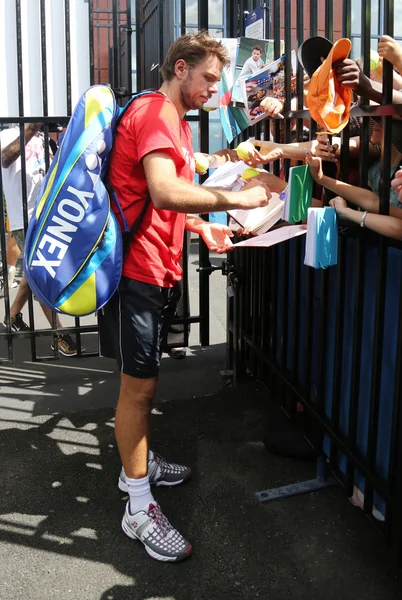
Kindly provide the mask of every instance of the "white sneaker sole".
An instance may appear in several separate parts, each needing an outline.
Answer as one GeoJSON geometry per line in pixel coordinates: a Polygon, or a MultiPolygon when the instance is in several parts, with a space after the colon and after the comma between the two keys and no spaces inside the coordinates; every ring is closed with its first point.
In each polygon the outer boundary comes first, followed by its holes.
{"type": "MultiPolygon", "coordinates": [[[[179,485],[185,481],[186,481],[186,479],[182,479],[182,480],[171,483],[165,481],[155,482],[151,482],[151,485],[158,487],[158,486],[162,486],[173,487],[179,485]]],[[[128,487],[126,483],[119,477],[118,482],[118,487],[122,492],[127,493],[128,493],[128,487]]]]}
{"type": "Polygon", "coordinates": [[[186,558],[186,556],[182,558],[178,559],[177,557],[169,557],[162,555],[160,555],[150,548],[134,533],[127,526],[125,521],[125,517],[123,517],[121,525],[124,533],[130,538],[138,541],[143,544],[145,549],[149,556],[150,556],[156,560],[163,562],[174,562],[182,560],[186,558]]]}

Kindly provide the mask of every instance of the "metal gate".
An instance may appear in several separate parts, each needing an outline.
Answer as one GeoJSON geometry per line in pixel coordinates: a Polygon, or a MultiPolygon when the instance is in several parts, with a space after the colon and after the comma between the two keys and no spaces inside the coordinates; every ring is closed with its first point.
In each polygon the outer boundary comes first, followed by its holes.
{"type": "MultiPolygon", "coordinates": [[[[49,165],[49,140],[59,136],[52,132],[56,123],[61,127],[66,126],[79,95],[91,84],[108,82],[123,105],[135,90],[159,86],[159,67],[174,36],[173,2],[136,1],[136,15],[131,14],[132,0],[58,0],[57,4],[45,0],[6,0],[9,22],[4,25],[4,36],[10,31],[15,30],[15,48],[11,47],[6,76],[10,89],[15,82],[14,102],[0,106],[0,124],[3,129],[14,123],[20,127],[22,170],[22,181],[25,181],[25,164],[24,125],[31,122],[42,122],[47,169],[49,165]],[[136,40],[137,59],[133,65],[132,36],[137,23],[138,34],[136,40]],[[146,39],[158,40],[155,44],[146,43],[146,39]],[[137,75],[137,85],[132,83],[137,75]]],[[[0,331],[0,362],[15,361],[16,339],[30,339],[31,360],[58,359],[56,336],[59,331],[55,314],[48,325],[36,300],[28,292],[28,300],[23,310],[23,317],[30,331],[14,331],[11,326],[10,311],[19,289],[8,289],[7,250],[8,234],[6,224],[6,215],[4,209],[0,216],[0,238],[2,261],[2,292],[5,328],[0,331]],[[49,353],[50,343],[56,348],[49,353]]],[[[188,295],[184,293],[182,314],[176,320],[184,329],[182,345],[188,345],[190,323],[199,325],[201,345],[209,344],[209,274],[212,270],[205,244],[199,243],[199,282],[200,298],[199,315],[190,316],[188,295]]],[[[62,333],[71,334],[76,342],[79,356],[97,355],[98,351],[97,320],[95,316],[77,319],[61,316],[62,333]]],[[[200,117],[202,148],[207,151],[208,129],[208,117],[206,113],[200,117]]],[[[26,187],[22,184],[22,197],[25,231],[27,226],[27,208],[26,187]]],[[[183,289],[188,287],[187,261],[184,261],[183,289]]],[[[17,264],[17,282],[22,276],[21,259],[17,264]]],[[[3,186],[0,172],[0,190],[3,195],[3,186]]]]}
{"type": "MultiPolygon", "coordinates": [[[[236,294],[229,301],[229,365],[233,370],[235,379],[251,375],[265,383],[270,392],[269,396],[289,413],[296,411],[298,402],[312,415],[324,434],[323,450],[331,467],[345,486],[348,496],[358,498],[365,513],[384,534],[398,560],[402,558],[402,413],[400,409],[402,398],[401,360],[402,354],[402,244],[340,220],[338,265],[327,270],[315,270],[304,266],[304,241],[297,240],[271,248],[245,249],[234,254],[229,278],[236,294]]],[[[353,37],[351,3],[311,0],[307,9],[304,0],[272,0],[272,28],[266,34],[277,42],[284,38],[286,57],[309,36],[323,35],[333,41],[340,37],[353,37]]],[[[384,134],[381,152],[382,191],[379,212],[386,215],[389,211],[392,114],[402,115],[402,105],[392,105],[392,65],[384,61],[382,105],[372,107],[364,97],[352,114],[361,119],[359,175],[361,187],[367,188],[368,172],[369,116],[381,117],[384,134]]],[[[369,75],[373,2],[362,0],[361,8],[354,6],[355,28],[360,19],[361,50],[365,74],[369,75]]],[[[275,140],[289,142],[291,119],[297,119],[296,138],[300,140],[304,119],[309,118],[309,113],[303,110],[302,74],[299,68],[298,83],[298,110],[292,113],[288,99],[284,109],[285,123],[283,135],[276,129],[275,140]]],[[[393,0],[378,3],[378,34],[394,35],[394,4],[393,0]]],[[[255,8],[255,3],[244,1],[230,8],[231,35],[238,35],[242,27],[243,11],[255,8]]],[[[341,179],[347,181],[349,173],[349,127],[342,132],[341,179]]],[[[246,135],[267,136],[269,132],[267,120],[246,135]]],[[[310,139],[314,138],[315,124],[310,122],[310,139]]]]}

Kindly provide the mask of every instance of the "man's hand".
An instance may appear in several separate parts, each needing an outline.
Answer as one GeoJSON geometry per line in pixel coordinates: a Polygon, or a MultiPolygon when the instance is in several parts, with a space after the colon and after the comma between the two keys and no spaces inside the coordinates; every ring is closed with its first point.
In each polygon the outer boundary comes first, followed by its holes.
{"type": "MultiPolygon", "coordinates": [[[[261,154],[256,147],[253,155],[247,161],[243,161],[248,165],[254,167],[260,164],[267,164],[283,157],[283,153],[282,149],[278,148],[274,149],[270,151],[266,154],[261,154]]],[[[260,141],[256,140],[251,140],[252,145],[258,145],[260,141]]]]}
{"type": "Polygon", "coordinates": [[[402,170],[398,170],[395,174],[395,178],[391,181],[391,185],[393,188],[398,194],[398,198],[399,202],[402,202],[402,170]]]}
{"type": "Polygon", "coordinates": [[[399,69],[402,64],[402,48],[396,40],[391,37],[387,35],[383,35],[380,39],[378,46],[378,54],[383,58],[387,60],[394,66],[399,69]]]}
{"type": "Polygon", "coordinates": [[[306,153],[306,162],[309,166],[310,168],[310,172],[313,178],[316,182],[320,182],[323,176],[322,165],[322,163],[321,158],[317,157],[313,157],[310,153],[306,153]]]}
{"type": "Polygon", "coordinates": [[[240,193],[244,198],[241,208],[246,209],[256,208],[267,205],[269,200],[271,196],[270,188],[256,177],[249,182],[245,185],[240,193]]]}
{"type": "Polygon", "coordinates": [[[261,101],[260,106],[264,111],[267,117],[275,117],[282,112],[284,106],[284,102],[276,98],[270,97],[266,97],[261,101]]]}
{"type": "Polygon", "coordinates": [[[344,210],[348,208],[345,200],[339,196],[336,196],[336,197],[330,200],[329,205],[334,208],[339,216],[342,216],[344,210]]]}
{"type": "Polygon", "coordinates": [[[201,227],[200,233],[209,250],[219,254],[227,252],[233,249],[233,245],[230,238],[233,237],[233,233],[229,227],[218,223],[211,223],[205,222],[201,227]]]}

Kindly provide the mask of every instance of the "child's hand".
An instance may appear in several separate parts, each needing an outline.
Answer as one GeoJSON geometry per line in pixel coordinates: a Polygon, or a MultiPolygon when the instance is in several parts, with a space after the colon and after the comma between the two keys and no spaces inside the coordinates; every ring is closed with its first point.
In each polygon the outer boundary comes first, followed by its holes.
{"type": "Polygon", "coordinates": [[[336,197],[330,200],[329,205],[335,209],[337,213],[337,214],[342,215],[343,211],[347,208],[347,204],[345,200],[339,196],[336,197]]]}
{"type": "Polygon", "coordinates": [[[274,117],[280,114],[284,106],[284,102],[276,98],[270,97],[266,97],[261,101],[260,106],[264,111],[268,117],[274,117]]]}
{"type": "Polygon", "coordinates": [[[380,57],[384,58],[389,61],[393,65],[398,67],[402,62],[402,48],[396,40],[391,37],[387,35],[383,35],[380,39],[378,46],[378,53],[380,57]]]}
{"type": "MultiPolygon", "coordinates": [[[[243,162],[251,167],[255,167],[260,164],[267,164],[283,157],[283,153],[282,149],[278,148],[271,150],[266,154],[262,154],[255,148],[253,155],[247,160],[243,162]]],[[[250,142],[254,144],[254,141],[250,142]]]]}
{"type": "Polygon", "coordinates": [[[329,142],[328,137],[321,135],[317,139],[312,142],[311,152],[312,156],[321,158],[323,160],[331,162],[336,162],[337,158],[336,156],[336,152],[338,149],[338,145],[336,144],[331,145],[329,142]]]}
{"type": "Polygon", "coordinates": [[[399,202],[402,202],[402,170],[398,170],[395,174],[395,178],[391,181],[391,185],[395,190],[398,194],[398,198],[399,202]]]}
{"type": "Polygon", "coordinates": [[[322,163],[321,158],[317,157],[313,157],[308,151],[306,154],[306,164],[308,164],[310,168],[310,172],[313,178],[316,182],[318,182],[323,178],[322,163]]]}

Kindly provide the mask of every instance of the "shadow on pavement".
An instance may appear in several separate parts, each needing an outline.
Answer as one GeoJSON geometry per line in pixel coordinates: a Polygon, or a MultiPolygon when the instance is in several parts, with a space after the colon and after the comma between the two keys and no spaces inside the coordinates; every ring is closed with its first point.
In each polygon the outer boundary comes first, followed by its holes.
{"type": "Polygon", "coordinates": [[[400,598],[400,585],[386,555],[382,540],[357,509],[350,507],[342,490],[335,488],[262,506],[255,498],[255,491],[313,477],[315,465],[269,455],[261,442],[269,403],[265,393],[252,383],[236,389],[218,380],[224,357],[223,347],[194,352],[194,356],[179,363],[168,359],[164,365],[162,387],[152,415],[152,447],[174,461],[187,461],[195,473],[189,482],[174,489],[158,488],[153,493],[175,526],[194,544],[194,555],[187,561],[177,565],[159,563],[149,558],[141,545],[124,536],[119,527],[125,501],[116,486],[120,465],[113,432],[114,405],[119,383],[111,362],[77,362],[78,373],[67,360],[58,366],[27,365],[8,371],[0,367],[1,402],[0,461],[3,466],[2,493],[0,497],[0,547],[6,543],[9,552],[2,553],[4,598],[111,600],[219,600],[288,599],[331,600],[400,598]],[[17,567],[24,572],[18,579],[13,574],[17,567]],[[33,395],[24,397],[27,388],[33,395]]]}

